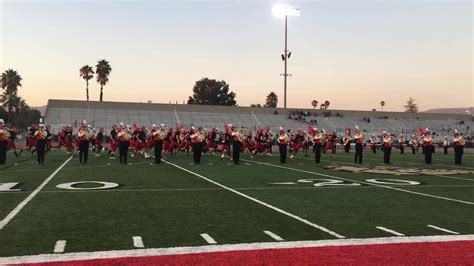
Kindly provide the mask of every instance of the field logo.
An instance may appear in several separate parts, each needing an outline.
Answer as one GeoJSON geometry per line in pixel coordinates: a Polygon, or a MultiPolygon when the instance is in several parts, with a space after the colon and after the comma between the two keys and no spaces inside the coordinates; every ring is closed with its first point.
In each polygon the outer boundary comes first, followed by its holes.
{"type": "Polygon", "coordinates": [[[110,189],[114,188],[119,187],[119,184],[110,182],[92,181],[81,181],[77,182],[65,183],[55,186],[58,188],[70,190],[99,190],[110,189]],[[79,187],[84,185],[84,184],[91,185],[89,184],[98,185],[100,186],[90,187],[79,187]]]}

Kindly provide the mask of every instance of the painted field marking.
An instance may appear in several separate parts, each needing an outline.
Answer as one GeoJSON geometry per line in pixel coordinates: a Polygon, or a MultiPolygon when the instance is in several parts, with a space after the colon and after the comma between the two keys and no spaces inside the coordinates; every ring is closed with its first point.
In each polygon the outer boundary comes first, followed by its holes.
{"type": "Polygon", "coordinates": [[[383,231],[390,233],[397,236],[406,236],[403,234],[398,232],[391,229],[385,228],[387,227],[377,226],[376,228],[383,231]]]}
{"type": "Polygon", "coordinates": [[[177,165],[167,161],[163,161],[166,163],[184,171],[196,176],[218,186],[227,190],[257,203],[273,210],[297,220],[310,226],[325,232],[337,238],[345,238],[345,237],[337,233],[317,224],[311,222],[305,219],[285,211],[281,209],[269,204],[247,195],[236,190],[221,184],[204,176],[199,174],[177,165]]]}
{"type": "Polygon", "coordinates": [[[67,241],[65,240],[58,240],[55,245],[54,249],[54,253],[63,253],[65,249],[67,241]]]}
{"type": "Polygon", "coordinates": [[[143,248],[145,247],[141,236],[133,236],[133,243],[134,247],[139,248],[143,248]]]}
{"type": "Polygon", "coordinates": [[[228,163],[225,164],[230,165],[232,164],[228,162],[228,163]]]}
{"type": "Polygon", "coordinates": [[[302,163],[298,163],[298,165],[305,165],[302,163]]]}
{"type": "Polygon", "coordinates": [[[217,244],[217,243],[209,234],[205,233],[199,235],[209,244],[217,244]]]}
{"type": "Polygon", "coordinates": [[[284,241],[284,239],[270,231],[265,231],[263,232],[272,238],[277,241],[284,241]]]}
{"type": "Polygon", "coordinates": [[[436,175],[436,176],[452,179],[460,180],[469,181],[473,181],[474,183],[474,179],[464,178],[455,177],[442,175],[436,175]]]}
{"type": "Polygon", "coordinates": [[[249,163],[243,163],[246,165],[252,165],[249,163]]]}
{"type": "Polygon", "coordinates": [[[341,180],[359,183],[388,189],[408,193],[428,197],[451,201],[465,204],[474,205],[474,202],[472,202],[461,200],[434,195],[418,192],[403,189],[395,187],[385,186],[387,185],[376,184],[368,182],[356,180],[325,174],[294,168],[278,165],[268,163],[253,161],[242,159],[242,160],[255,163],[255,164],[259,164],[279,168],[301,172],[321,176],[333,178],[341,180]]]}
{"type": "Polygon", "coordinates": [[[271,242],[250,243],[215,245],[192,246],[184,247],[162,248],[132,249],[128,250],[97,251],[91,252],[79,252],[59,254],[48,254],[6,257],[0,257],[0,265],[7,264],[16,264],[35,263],[58,262],[78,261],[98,259],[156,256],[169,255],[196,254],[213,252],[261,250],[272,249],[307,248],[311,248],[331,246],[352,246],[382,244],[426,243],[441,242],[464,241],[474,241],[474,235],[448,235],[397,237],[360,238],[323,240],[271,242]]]}
{"type": "Polygon", "coordinates": [[[54,177],[73,157],[71,156],[44,181],[24,200],[9,213],[4,219],[0,221],[0,230],[2,230],[19,212],[37,195],[54,177]]]}
{"type": "Polygon", "coordinates": [[[215,164],[211,163],[209,163],[210,166],[211,164],[211,166],[215,164]]]}
{"type": "Polygon", "coordinates": [[[447,229],[432,225],[426,225],[429,227],[440,231],[447,232],[447,233],[459,235],[459,233],[454,231],[449,230],[447,229]]]}

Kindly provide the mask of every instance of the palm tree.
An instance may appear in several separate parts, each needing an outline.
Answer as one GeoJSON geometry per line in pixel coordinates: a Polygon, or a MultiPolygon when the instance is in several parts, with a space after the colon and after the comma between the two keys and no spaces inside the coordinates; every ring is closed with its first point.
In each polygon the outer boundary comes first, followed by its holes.
{"type": "Polygon", "coordinates": [[[311,104],[315,110],[316,106],[317,108],[318,102],[317,100],[313,100],[311,103],[311,104]]]}
{"type": "Polygon", "coordinates": [[[320,106],[321,111],[322,110],[325,110],[325,105],[323,102],[320,106]]]}
{"type": "Polygon", "coordinates": [[[381,111],[383,112],[383,108],[385,105],[385,101],[381,101],[380,103],[381,107],[381,111]]]}
{"type": "Polygon", "coordinates": [[[330,103],[327,99],[324,103],[324,107],[326,111],[327,110],[330,104],[330,103]]]}
{"type": "Polygon", "coordinates": [[[109,76],[112,70],[110,65],[108,61],[107,61],[103,59],[99,60],[96,66],[96,78],[101,87],[100,90],[100,102],[104,101],[103,100],[103,86],[105,86],[109,80],[109,76]]]}
{"type": "Polygon", "coordinates": [[[88,103],[89,101],[89,91],[88,87],[89,83],[89,80],[93,78],[94,71],[93,70],[91,66],[86,65],[81,68],[80,69],[80,77],[82,77],[86,82],[86,97],[88,103]]]}
{"type": "Polygon", "coordinates": [[[278,97],[275,92],[271,92],[267,95],[266,100],[265,107],[277,107],[278,99],[278,97]]]}
{"type": "Polygon", "coordinates": [[[16,71],[12,69],[8,69],[2,74],[0,82],[1,82],[1,86],[4,91],[1,97],[2,106],[7,108],[8,112],[10,113],[19,108],[18,91],[18,87],[22,87],[21,82],[22,78],[16,71]]]}

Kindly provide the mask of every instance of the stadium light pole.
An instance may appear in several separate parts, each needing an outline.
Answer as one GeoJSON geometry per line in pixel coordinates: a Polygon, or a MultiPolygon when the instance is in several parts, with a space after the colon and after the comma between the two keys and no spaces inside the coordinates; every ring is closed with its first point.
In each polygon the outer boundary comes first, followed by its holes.
{"type": "Polygon", "coordinates": [[[284,108],[287,109],[287,77],[292,75],[287,73],[287,63],[288,59],[291,55],[291,52],[288,51],[287,43],[288,35],[288,28],[287,24],[288,20],[288,16],[300,16],[300,10],[285,4],[275,4],[272,9],[273,15],[279,18],[284,18],[285,27],[284,44],[284,54],[281,55],[284,62],[284,73],[282,74],[284,78],[284,108]]]}

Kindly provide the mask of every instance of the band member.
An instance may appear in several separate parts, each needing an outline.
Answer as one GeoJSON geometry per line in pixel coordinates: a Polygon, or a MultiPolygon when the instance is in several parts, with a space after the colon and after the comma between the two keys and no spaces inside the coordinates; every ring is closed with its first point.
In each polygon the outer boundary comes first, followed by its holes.
{"type": "Polygon", "coordinates": [[[354,162],[360,164],[362,164],[363,154],[363,148],[364,136],[360,131],[357,126],[356,126],[354,138],[355,146],[356,154],[355,152],[354,162]]]}
{"type": "MultiPolygon", "coordinates": [[[[16,158],[17,156],[18,158],[19,154],[17,151],[17,148],[15,142],[18,132],[17,128],[16,127],[12,127],[12,129],[6,129],[9,131],[10,135],[8,142],[7,149],[8,150],[13,150],[16,158]]],[[[21,154],[21,151],[20,152],[21,154]]]]}
{"type": "Polygon", "coordinates": [[[349,153],[350,151],[351,140],[352,138],[351,139],[350,129],[346,129],[345,135],[342,140],[343,140],[343,144],[345,152],[345,153],[349,153]]]}
{"type": "Polygon", "coordinates": [[[163,131],[161,127],[156,127],[156,125],[153,125],[153,128],[151,133],[154,141],[154,150],[155,162],[156,164],[160,164],[161,162],[161,156],[163,148],[163,140],[165,136],[165,132],[163,131]]]}
{"type": "Polygon", "coordinates": [[[115,154],[118,147],[118,141],[117,139],[118,129],[116,124],[112,125],[112,128],[109,135],[110,150],[109,153],[109,159],[115,159],[115,154]]]}
{"type": "Polygon", "coordinates": [[[200,128],[196,131],[195,132],[192,128],[191,134],[191,138],[193,154],[193,160],[194,164],[200,164],[203,148],[203,143],[205,139],[205,136],[202,131],[202,128],[200,128]]]}
{"type": "Polygon", "coordinates": [[[442,142],[443,147],[444,151],[444,154],[448,154],[448,149],[450,145],[450,142],[447,136],[445,136],[442,142]]]}
{"type": "Polygon", "coordinates": [[[209,133],[206,138],[207,143],[207,147],[211,153],[212,154],[214,154],[214,152],[217,148],[216,140],[217,138],[217,130],[216,128],[212,128],[212,129],[209,133]]]}
{"type": "Polygon", "coordinates": [[[315,162],[316,164],[320,164],[321,158],[322,148],[324,140],[324,135],[321,131],[321,133],[316,129],[314,129],[314,135],[313,140],[315,155],[315,162]]]}
{"type": "Polygon", "coordinates": [[[221,153],[221,157],[218,159],[223,160],[226,153],[230,155],[230,135],[224,128],[224,132],[222,133],[221,140],[221,145],[220,149],[221,153]]]}
{"type": "Polygon", "coordinates": [[[128,152],[130,144],[130,141],[131,135],[128,129],[129,127],[130,126],[125,127],[122,125],[119,129],[118,133],[117,134],[117,139],[119,143],[119,154],[120,162],[123,166],[127,164],[128,156],[128,152]]]}
{"type": "Polygon", "coordinates": [[[295,135],[291,138],[291,142],[292,154],[289,159],[293,159],[300,149],[303,148],[304,137],[301,131],[302,130],[298,130],[295,135]]]}
{"type": "Polygon", "coordinates": [[[2,119],[0,119],[0,165],[4,165],[6,162],[6,157],[8,142],[10,135],[9,131],[7,129],[4,124],[4,120],[2,119]]]}
{"type": "Polygon", "coordinates": [[[391,135],[388,132],[384,131],[383,130],[382,146],[384,154],[384,164],[390,164],[390,158],[393,140],[391,135]]]}
{"type": "Polygon", "coordinates": [[[370,139],[370,142],[371,148],[373,152],[373,154],[376,154],[377,142],[376,135],[374,134],[373,133],[370,139]]]}
{"type": "Polygon", "coordinates": [[[335,154],[336,152],[336,133],[334,132],[327,134],[327,140],[324,144],[324,145],[323,153],[327,153],[325,152],[329,150],[331,151],[331,153],[335,154]]]}
{"type": "Polygon", "coordinates": [[[255,136],[254,141],[255,139],[255,147],[254,152],[251,157],[252,158],[258,154],[259,153],[260,153],[264,154],[265,142],[266,142],[264,132],[263,134],[263,130],[259,129],[256,133],[255,136]]]}
{"type": "Polygon", "coordinates": [[[86,164],[88,160],[89,144],[89,140],[91,136],[91,134],[89,130],[86,126],[84,120],[84,122],[81,126],[78,131],[77,137],[79,144],[79,160],[81,164],[81,165],[86,164]]]}
{"type": "Polygon", "coordinates": [[[417,137],[414,135],[412,135],[412,139],[411,137],[409,144],[410,145],[412,150],[412,154],[416,154],[416,152],[418,149],[419,142],[417,137]]]}
{"type": "Polygon", "coordinates": [[[455,165],[459,165],[462,163],[462,159],[465,143],[465,141],[462,135],[456,130],[455,129],[454,140],[453,138],[455,157],[455,165]]]}
{"type": "Polygon", "coordinates": [[[404,146],[405,142],[403,134],[400,134],[398,139],[398,143],[401,155],[402,154],[404,154],[404,146]]]}
{"type": "Polygon", "coordinates": [[[425,159],[425,163],[427,164],[431,164],[432,162],[432,155],[434,146],[433,145],[434,140],[432,135],[431,135],[429,131],[426,131],[422,139],[422,144],[424,148],[425,159]]]}
{"type": "Polygon", "coordinates": [[[231,130],[232,130],[231,134],[232,140],[232,156],[234,164],[239,164],[240,157],[240,153],[242,145],[243,134],[235,127],[232,127],[231,130]]]}
{"type": "Polygon", "coordinates": [[[288,144],[290,140],[290,139],[281,126],[280,129],[278,132],[278,149],[280,153],[280,163],[282,164],[286,163],[286,159],[288,152],[288,144]]]}
{"type": "Polygon", "coordinates": [[[97,150],[96,155],[97,155],[102,151],[104,150],[103,143],[104,134],[103,136],[104,129],[102,128],[100,128],[95,137],[95,147],[97,150]]]}
{"type": "Polygon", "coordinates": [[[43,124],[39,124],[39,128],[35,133],[34,137],[35,136],[37,151],[37,159],[38,165],[43,165],[44,163],[44,159],[46,150],[47,140],[47,135],[48,135],[45,129],[43,124]]]}

